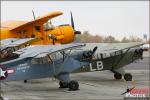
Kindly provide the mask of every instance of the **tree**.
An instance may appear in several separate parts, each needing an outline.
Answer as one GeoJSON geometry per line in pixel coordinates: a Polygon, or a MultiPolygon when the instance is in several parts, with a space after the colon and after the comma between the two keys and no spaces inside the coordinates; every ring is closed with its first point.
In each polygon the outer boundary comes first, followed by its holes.
{"type": "Polygon", "coordinates": [[[131,41],[129,42],[141,42],[144,41],[140,38],[135,36],[130,36],[129,40],[131,41]]]}
{"type": "Polygon", "coordinates": [[[103,37],[98,35],[95,35],[93,38],[93,42],[98,43],[104,42],[103,41],[103,37]]]}
{"type": "Polygon", "coordinates": [[[131,41],[125,37],[121,40],[122,43],[126,43],[131,41]]]}
{"type": "Polygon", "coordinates": [[[86,43],[84,42],[89,43],[99,43],[103,41],[103,37],[98,35],[92,36],[94,35],[91,35],[88,31],[84,31],[81,35],[77,36],[76,41],[77,42],[79,42],[86,43]]]}
{"type": "Polygon", "coordinates": [[[105,43],[115,43],[120,42],[116,40],[115,37],[111,36],[108,36],[104,38],[103,41],[105,43]]]}

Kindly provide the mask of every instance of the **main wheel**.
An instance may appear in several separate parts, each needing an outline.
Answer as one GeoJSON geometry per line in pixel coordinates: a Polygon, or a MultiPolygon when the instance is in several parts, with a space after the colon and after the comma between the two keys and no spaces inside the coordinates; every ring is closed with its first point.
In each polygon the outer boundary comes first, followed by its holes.
{"type": "Polygon", "coordinates": [[[24,80],[24,83],[27,83],[27,80],[24,80]]]}
{"type": "Polygon", "coordinates": [[[70,91],[74,91],[79,89],[79,85],[77,81],[73,80],[71,81],[70,81],[68,86],[70,91]]]}
{"type": "Polygon", "coordinates": [[[132,75],[129,73],[125,73],[124,78],[126,81],[132,81],[132,75]]]}
{"type": "Polygon", "coordinates": [[[114,73],[114,78],[117,79],[122,79],[122,75],[119,73],[114,73]]]}
{"type": "Polygon", "coordinates": [[[4,100],[3,99],[0,95],[0,100],[4,100]]]}
{"type": "Polygon", "coordinates": [[[58,88],[68,88],[68,83],[66,82],[61,82],[60,80],[59,85],[60,87],[58,88]]]}

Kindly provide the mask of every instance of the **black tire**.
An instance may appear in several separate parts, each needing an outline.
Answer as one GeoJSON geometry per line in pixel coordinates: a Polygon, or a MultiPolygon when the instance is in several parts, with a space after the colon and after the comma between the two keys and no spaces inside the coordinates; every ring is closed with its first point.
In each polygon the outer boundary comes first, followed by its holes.
{"type": "Polygon", "coordinates": [[[132,75],[130,73],[126,73],[124,76],[124,79],[127,81],[132,81],[132,75]]]}
{"type": "Polygon", "coordinates": [[[27,83],[27,80],[24,80],[24,83],[27,83]]]}
{"type": "Polygon", "coordinates": [[[70,91],[74,91],[79,89],[79,85],[77,81],[73,80],[71,81],[70,81],[68,86],[70,91]]]}
{"type": "Polygon", "coordinates": [[[3,99],[0,95],[0,100],[4,100],[3,99]]]}
{"type": "Polygon", "coordinates": [[[61,82],[60,80],[59,85],[60,87],[58,88],[68,88],[68,83],[66,82],[61,82]]]}
{"type": "Polygon", "coordinates": [[[119,73],[114,73],[114,78],[119,80],[122,79],[122,75],[119,73]]]}

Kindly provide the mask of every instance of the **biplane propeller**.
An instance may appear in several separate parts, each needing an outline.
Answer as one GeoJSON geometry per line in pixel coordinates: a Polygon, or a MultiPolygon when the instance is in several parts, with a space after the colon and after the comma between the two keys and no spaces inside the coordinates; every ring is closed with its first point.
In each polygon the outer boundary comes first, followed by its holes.
{"type": "Polygon", "coordinates": [[[73,17],[72,12],[70,12],[71,18],[71,26],[73,27],[75,35],[76,34],[81,34],[81,32],[80,31],[76,31],[74,23],[74,21],[73,17]]]}
{"type": "MultiPolygon", "coordinates": [[[[74,21],[73,17],[72,12],[70,12],[71,20],[71,25],[74,31],[75,36],[76,35],[81,34],[81,31],[76,31],[74,23],[74,21]]],[[[55,35],[51,34],[49,34],[48,37],[50,39],[52,39],[53,43],[54,46],[55,42],[56,40],[57,42],[57,37],[55,35]]],[[[64,25],[59,25],[62,26],[64,25]]]]}

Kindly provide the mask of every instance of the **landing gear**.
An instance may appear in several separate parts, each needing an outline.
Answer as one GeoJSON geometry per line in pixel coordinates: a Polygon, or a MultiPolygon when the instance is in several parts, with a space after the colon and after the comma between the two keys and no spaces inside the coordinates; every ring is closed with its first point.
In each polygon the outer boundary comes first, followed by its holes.
{"type": "Polygon", "coordinates": [[[132,75],[129,73],[125,73],[124,78],[126,81],[132,81],[132,75]]]}
{"type": "MultiPolygon", "coordinates": [[[[129,73],[125,73],[124,75],[124,79],[127,81],[132,81],[132,75],[129,73]]],[[[114,73],[114,78],[117,79],[122,79],[122,75],[119,73],[114,73]]]]}
{"type": "Polygon", "coordinates": [[[59,84],[60,87],[58,88],[68,88],[68,84],[69,83],[60,81],[59,84]]]}
{"type": "Polygon", "coordinates": [[[73,80],[69,82],[70,83],[60,81],[59,84],[60,87],[58,88],[69,88],[69,91],[75,91],[79,89],[79,85],[77,81],[73,80]]]}
{"type": "Polygon", "coordinates": [[[119,73],[114,73],[114,78],[119,80],[122,79],[122,75],[119,73]]]}
{"type": "Polygon", "coordinates": [[[73,80],[70,80],[69,73],[61,73],[56,76],[56,77],[59,81],[60,79],[59,85],[60,87],[58,88],[69,88],[69,91],[74,91],[79,89],[79,85],[77,81],[73,80]]]}
{"type": "Polygon", "coordinates": [[[73,80],[69,82],[68,86],[70,91],[74,91],[79,89],[79,85],[77,81],[73,80]]]}
{"type": "Polygon", "coordinates": [[[27,83],[27,80],[24,80],[24,83],[27,83]]]}

